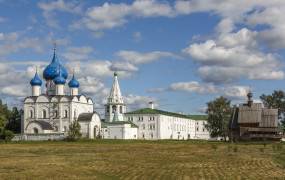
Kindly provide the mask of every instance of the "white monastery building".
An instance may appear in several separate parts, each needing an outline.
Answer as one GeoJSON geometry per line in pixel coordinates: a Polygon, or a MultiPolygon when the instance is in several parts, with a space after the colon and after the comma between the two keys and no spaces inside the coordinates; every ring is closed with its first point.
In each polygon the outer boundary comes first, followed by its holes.
{"type": "MultiPolygon", "coordinates": [[[[73,73],[72,77],[68,81],[68,73],[57,57],[55,48],[51,63],[43,70],[43,77],[45,81],[45,92],[42,91],[43,82],[37,72],[35,74],[33,78],[30,82],[32,92],[31,96],[25,98],[24,103],[24,114],[22,118],[22,133],[27,136],[39,137],[44,136],[52,137],[56,138],[56,136],[65,137],[69,130],[69,126],[73,121],[77,120],[81,127],[81,132],[83,136],[91,139],[95,138],[112,139],[146,139],[150,140],[169,139],[185,140],[190,139],[210,139],[209,133],[205,128],[207,116],[201,115],[186,115],[154,109],[153,103],[150,103],[150,107],[129,112],[127,112],[127,108],[120,90],[118,79],[118,74],[114,72],[114,78],[111,90],[105,106],[105,119],[101,119],[98,113],[94,112],[94,107],[93,100],[79,92],[80,84],[73,73]]],[[[45,140],[42,138],[33,138],[33,140],[45,140]]]]}

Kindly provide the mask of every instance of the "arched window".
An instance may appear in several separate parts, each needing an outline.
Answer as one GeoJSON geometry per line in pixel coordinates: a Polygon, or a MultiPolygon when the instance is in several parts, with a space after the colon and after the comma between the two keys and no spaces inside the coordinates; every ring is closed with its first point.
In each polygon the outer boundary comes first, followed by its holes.
{"type": "Polygon", "coordinates": [[[36,128],[33,129],[34,133],[34,134],[38,134],[38,129],[36,128]]]}
{"type": "Polygon", "coordinates": [[[76,109],[74,112],[74,118],[76,118],[77,114],[76,109]]]}
{"type": "Polygon", "coordinates": [[[42,111],[42,116],[43,118],[47,118],[47,113],[45,109],[42,111]]]}
{"type": "Polygon", "coordinates": [[[54,117],[58,117],[58,111],[56,109],[54,112],[54,117]]]}
{"type": "Polygon", "coordinates": [[[32,118],[33,118],[33,110],[30,110],[30,112],[29,117],[32,118]]]}
{"type": "Polygon", "coordinates": [[[114,106],[116,105],[112,106],[112,108],[113,112],[112,110],[113,113],[116,112],[116,106],[114,106]]]}
{"type": "Polygon", "coordinates": [[[66,109],[64,112],[64,117],[67,118],[68,116],[68,111],[66,109]]]}
{"type": "Polygon", "coordinates": [[[123,109],[122,105],[121,107],[120,105],[120,113],[122,113],[123,109]]]}

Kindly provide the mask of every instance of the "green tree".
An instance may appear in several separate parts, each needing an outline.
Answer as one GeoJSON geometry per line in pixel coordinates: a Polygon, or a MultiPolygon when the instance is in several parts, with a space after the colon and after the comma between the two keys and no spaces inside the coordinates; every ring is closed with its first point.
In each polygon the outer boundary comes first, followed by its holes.
{"type": "Polygon", "coordinates": [[[282,127],[283,132],[285,132],[285,92],[281,90],[276,90],[270,95],[261,94],[260,98],[265,106],[269,108],[277,108],[278,110],[278,118],[281,124],[281,129],[282,127]]]}
{"type": "Polygon", "coordinates": [[[231,101],[221,96],[222,97],[217,98],[214,100],[207,103],[207,111],[206,111],[208,115],[208,122],[206,126],[207,129],[210,133],[211,137],[224,137],[222,138],[226,141],[229,131],[229,123],[232,109],[230,103],[231,105],[231,101]]]}
{"type": "Polygon", "coordinates": [[[17,108],[18,107],[13,107],[9,114],[8,121],[5,127],[5,128],[14,132],[15,133],[20,133],[21,129],[21,116],[22,110],[19,111],[17,108]]]}
{"type": "Polygon", "coordinates": [[[5,127],[6,124],[8,120],[10,113],[10,112],[7,105],[2,103],[2,100],[0,100],[0,127],[5,127]]]}
{"type": "Polygon", "coordinates": [[[1,129],[0,127],[0,141],[4,141],[7,142],[12,140],[14,136],[14,133],[12,131],[8,130],[7,130],[2,127],[1,129]]]}
{"type": "Polygon", "coordinates": [[[81,127],[78,121],[76,120],[74,120],[69,126],[68,136],[67,139],[73,141],[77,140],[81,138],[82,134],[80,133],[81,127]]]}

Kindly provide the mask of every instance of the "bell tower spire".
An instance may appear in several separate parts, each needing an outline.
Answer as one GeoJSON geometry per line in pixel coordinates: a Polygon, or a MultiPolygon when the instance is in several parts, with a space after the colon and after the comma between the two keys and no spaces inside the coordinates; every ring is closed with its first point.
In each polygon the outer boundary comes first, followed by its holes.
{"type": "Polygon", "coordinates": [[[118,73],[116,72],[114,72],[114,77],[112,87],[109,96],[107,100],[107,104],[105,106],[105,118],[107,122],[118,121],[123,121],[123,115],[126,111],[126,106],[123,99],[120,88],[118,80],[118,73]],[[115,119],[114,117],[115,115],[115,119]]]}

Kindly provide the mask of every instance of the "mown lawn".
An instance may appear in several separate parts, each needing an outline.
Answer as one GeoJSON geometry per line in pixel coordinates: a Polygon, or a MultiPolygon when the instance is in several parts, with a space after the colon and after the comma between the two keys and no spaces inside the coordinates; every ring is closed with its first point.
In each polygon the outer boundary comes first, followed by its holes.
{"type": "Polygon", "coordinates": [[[285,179],[285,144],[233,144],[197,141],[135,141],[105,140],[103,141],[58,142],[31,142],[0,144],[0,179],[144,179],[148,180],[155,179],[285,179]]]}

